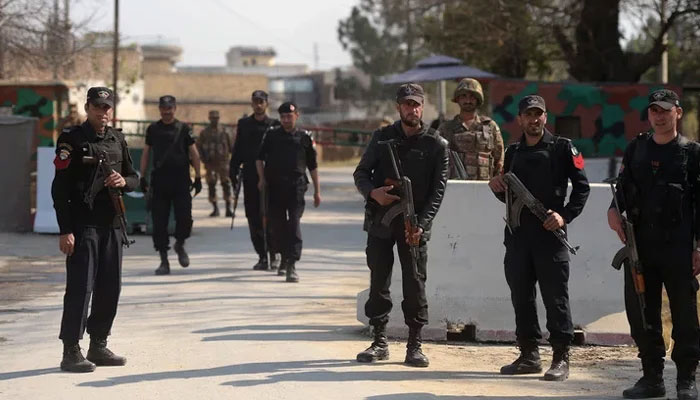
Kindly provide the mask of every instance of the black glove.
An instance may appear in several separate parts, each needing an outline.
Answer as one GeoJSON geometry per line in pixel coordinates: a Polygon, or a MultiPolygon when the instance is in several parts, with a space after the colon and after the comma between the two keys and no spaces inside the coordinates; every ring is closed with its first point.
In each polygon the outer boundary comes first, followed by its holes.
{"type": "Polygon", "coordinates": [[[202,188],[201,177],[196,177],[193,184],[192,183],[191,188],[194,188],[195,192],[194,196],[195,196],[201,192],[202,188]]]}
{"type": "Polygon", "coordinates": [[[149,187],[147,180],[145,177],[141,177],[139,183],[140,188],[143,193],[145,193],[148,191],[149,187]]]}

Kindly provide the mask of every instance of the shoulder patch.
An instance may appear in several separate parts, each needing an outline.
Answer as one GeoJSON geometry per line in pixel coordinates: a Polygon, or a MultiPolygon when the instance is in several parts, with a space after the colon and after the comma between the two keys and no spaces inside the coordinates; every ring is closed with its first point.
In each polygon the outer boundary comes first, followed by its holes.
{"type": "Polygon", "coordinates": [[[577,169],[581,170],[584,168],[585,162],[583,156],[573,144],[571,144],[571,153],[573,164],[577,169]]]}
{"type": "Polygon", "coordinates": [[[63,142],[57,145],[56,152],[56,156],[54,160],[54,163],[56,170],[62,170],[67,168],[70,164],[71,160],[71,156],[73,149],[71,145],[67,143],[63,142]]]}

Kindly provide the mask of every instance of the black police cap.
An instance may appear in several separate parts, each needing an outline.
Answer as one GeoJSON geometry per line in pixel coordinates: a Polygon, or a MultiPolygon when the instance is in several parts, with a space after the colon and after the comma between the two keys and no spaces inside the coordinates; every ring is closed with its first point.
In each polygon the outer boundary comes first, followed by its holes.
{"type": "Polygon", "coordinates": [[[423,105],[424,101],[424,92],[423,88],[419,85],[414,83],[408,83],[400,86],[397,91],[396,97],[396,101],[400,102],[404,100],[412,100],[423,105]]]}
{"type": "Polygon", "coordinates": [[[537,95],[529,95],[524,97],[520,101],[518,106],[519,114],[521,114],[528,109],[533,108],[537,108],[546,113],[546,107],[545,100],[541,96],[537,95]]]}
{"type": "Polygon", "coordinates": [[[108,104],[110,107],[114,107],[114,94],[112,90],[106,87],[91,87],[87,93],[87,101],[94,105],[108,104]]]}
{"type": "Polygon", "coordinates": [[[649,103],[647,106],[656,105],[666,110],[669,110],[675,106],[680,107],[679,97],[674,91],[667,89],[660,89],[655,91],[650,94],[648,99],[649,103]]]}
{"type": "Polygon", "coordinates": [[[175,107],[176,105],[176,99],[174,96],[170,95],[165,95],[159,98],[159,107],[175,107]]]}
{"type": "Polygon", "coordinates": [[[287,113],[298,112],[298,108],[294,102],[289,101],[283,103],[279,106],[278,111],[280,114],[287,113]]]}
{"type": "Polygon", "coordinates": [[[268,95],[265,91],[261,90],[256,90],[252,93],[251,98],[251,99],[255,100],[256,99],[260,99],[266,101],[268,101],[268,95]]]}

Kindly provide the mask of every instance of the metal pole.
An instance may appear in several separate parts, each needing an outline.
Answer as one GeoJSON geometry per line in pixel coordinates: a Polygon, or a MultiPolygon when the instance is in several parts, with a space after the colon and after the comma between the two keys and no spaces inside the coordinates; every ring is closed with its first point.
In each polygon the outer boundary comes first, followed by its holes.
{"type": "Polygon", "coordinates": [[[438,82],[438,111],[444,115],[446,115],[446,81],[442,80],[438,82]]]}
{"type": "MultiPolygon", "coordinates": [[[[664,84],[668,83],[668,33],[665,33],[662,38],[662,43],[666,48],[662,54],[659,67],[659,81],[664,84]]],[[[666,22],[666,12],[667,0],[662,0],[660,6],[660,25],[663,26],[666,22]]]]}
{"type": "Polygon", "coordinates": [[[114,19],[114,28],[113,51],[113,80],[112,85],[115,98],[113,112],[113,124],[115,124],[117,119],[117,108],[119,96],[118,95],[118,75],[119,73],[118,68],[119,46],[119,0],[115,0],[114,19]]]}

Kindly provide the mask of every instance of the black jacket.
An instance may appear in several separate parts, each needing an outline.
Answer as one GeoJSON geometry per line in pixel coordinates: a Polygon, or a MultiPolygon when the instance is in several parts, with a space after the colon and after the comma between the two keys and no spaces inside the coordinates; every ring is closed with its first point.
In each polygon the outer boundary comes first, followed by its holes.
{"type": "Polygon", "coordinates": [[[356,187],[366,200],[365,230],[374,236],[389,237],[391,233],[389,227],[380,223],[382,217],[394,204],[382,207],[370,197],[370,192],[375,188],[385,186],[386,178],[397,179],[392,166],[388,147],[377,142],[394,139],[399,140],[398,153],[403,172],[411,180],[416,212],[418,216],[418,224],[424,231],[424,239],[429,239],[431,226],[443,199],[448,175],[448,162],[447,141],[439,136],[438,132],[425,125],[419,133],[410,137],[406,136],[401,126],[401,122],[397,121],[393,124],[375,131],[372,136],[371,140],[354,173],[356,187]]]}
{"type": "Polygon", "coordinates": [[[628,216],[635,225],[637,234],[647,238],[661,238],[667,240],[690,242],[699,237],[700,223],[700,145],[680,135],[669,143],[662,145],[655,144],[652,133],[642,133],[629,143],[625,151],[617,187],[618,201],[622,212],[626,211],[628,216]]]}
{"type": "Polygon", "coordinates": [[[264,120],[258,122],[253,115],[239,119],[237,126],[237,132],[232,151],[232,156],[230,162],[229,175],[235,180],[240,170],[241,164],[243,164],[243,170],[244,180],[256,184],[258,179],[257,175],[256,164],[257,157],[259,153],[263,138],[266,133],[280,125],[279,121],[266,116],[264,120]]]}
{"type": "MultiPolygon", "coordinates": [[[[108,127],[102,136],[97,135],[89,123],[85,122],[81,125],[65,129],[57,140],[55,165],[56,171],[52,186],[52,195],[58,223],[61,234],[72,233],[79,226],[118,227],[118,220],[106,187],[99,191],[95,197],[92,210],[84,200],[85,192],[89,190],[96,168],[95,164],[85,164],[82,156],[95,156],[101,151],[106,151],[110,166],[125,178],[126,186],[121,189],[126,192],[133,191],[138,185],[138,175],[133,166],[124,136],[119,130],[108,127]]],[[[104,176],[98,175],[99,180],[104,181],[104,176]]]]}

